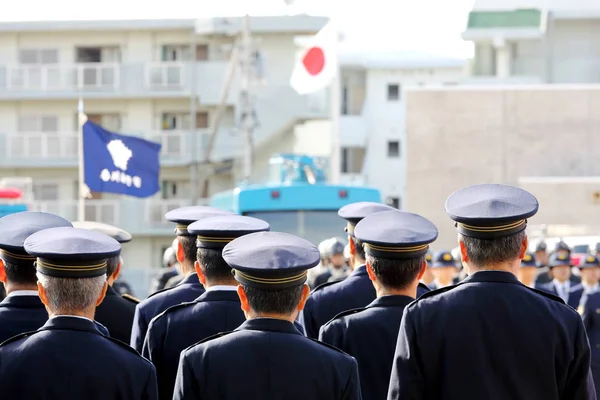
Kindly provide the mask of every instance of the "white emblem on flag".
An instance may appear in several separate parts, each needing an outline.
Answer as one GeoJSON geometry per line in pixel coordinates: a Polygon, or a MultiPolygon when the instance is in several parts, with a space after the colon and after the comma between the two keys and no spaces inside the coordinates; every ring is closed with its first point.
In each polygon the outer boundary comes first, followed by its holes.
{"type": "Polygon", "coordinates": [[[107,144],[107,148],[112,158],[114,165],[118,168],[127,172],[128,162],[131,158],[133,154],[131,150],[120,140],[112,140],[107,144]]]}

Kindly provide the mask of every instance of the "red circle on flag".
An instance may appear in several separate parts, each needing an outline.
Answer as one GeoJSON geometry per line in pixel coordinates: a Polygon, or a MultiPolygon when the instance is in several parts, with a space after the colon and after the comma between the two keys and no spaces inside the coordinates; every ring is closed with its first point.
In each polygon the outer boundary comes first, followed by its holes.
{"type": "Polygon", "coordinates": [[[302,60],[302,63],[309,74],[313,76],[317,75],[323,71],[325,64],[325,56],[324,52],[321,48],[317,47],[311,47],[306,53],[302,60]]]}

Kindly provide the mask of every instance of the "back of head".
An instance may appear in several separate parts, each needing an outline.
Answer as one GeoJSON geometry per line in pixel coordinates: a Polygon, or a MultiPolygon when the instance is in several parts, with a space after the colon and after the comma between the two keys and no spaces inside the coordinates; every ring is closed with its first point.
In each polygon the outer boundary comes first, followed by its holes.
{"type": "Polygon", "coordinates": [[[412,285],[416,286],[419,274],[424,268],[430,243],[436,240],[438,233],[437,229],[430,221],[416,214],[395,210],[381,212],[367,216],[356,225],[355,234],[364,244],[367,264],[372,270],[380,284],[385,288],[399,290],[408,288],[412,285]]]}
{"type": "Polygon", "coordinates": [[[539,206],[536,198],[530,193],[522,189],[505,185],[489,184],[471,186],[453,193],[446,201],[446,210],[452,220],[454,220],[467,256],[467,264],[477,269],[493,268],[508,263],[520,265],[520,256],[526,249],[526,235],[527,219],[536,214],[539,206]]]}
{"type": "Polygon", "coordinates": [[[101,298],[106,283],[107,259],[120,255],[121,246],[117,241],[101,233],[75,228],[52,228],[40,231],[28,237],[24,244],[25,250],[31,255],[36,257],[36,266],[38,280],[43,289],[41,296],[51,314],[58,315],[75,315],[93,312],[97,303],[101,298]]]}
{"type": "Polygon", "coordinates": [[[301,238],[289,234],[277,232],[260,232],[243,236],[229,243],[223,250],[223,257],[234,271],[236,279],[244,290],[249,306],[256,315],[287,316],[293,315],[297,309],[304,293],[308,296],[308,291],[305,283],[307,279],[307,270],[319,264],[320,255],[318,249],[311,243],[301,238]]]}

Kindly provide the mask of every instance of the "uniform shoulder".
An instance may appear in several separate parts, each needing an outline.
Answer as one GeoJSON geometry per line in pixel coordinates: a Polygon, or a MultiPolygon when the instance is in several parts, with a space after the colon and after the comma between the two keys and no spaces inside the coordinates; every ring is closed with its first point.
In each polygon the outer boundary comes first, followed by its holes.
{"type": "Polygon", "coordinates": [[[39,331],[32,331],[28,332],[25,332],[12,337],[8,339],[1,343],[0,344],[0,348],[11,343],[13,343],[22,339],[24,339],[33,335],[37,333],[39,331]]]}
{"type": "Polygon", "coordinates": [[[153,318],[153,322],[180,312],[198,303],[194,302],[185,302],[174,305],[168,308],[153,318]]]}
{"type": "Polygon", "coordinates": [[[582,284],[580,283],[579,283],[570,288],[569,292],[573,293],[574,292],[583,291],[584,289],[582,284]]]}
{"type": "Polygon", "coordinates": [[[139,304],[140,302],[140,300],[133,296],[129,294],[126,293],[121,295],[122,298],[136,304],[139,304]]]}
{"type": "Polygon", "coordinates": [[[338,348],[334,346],[320,341],[316,339],[305,337],[307,339],[316,344],[320,346],[325,350],[329,352],[334,352],[340,356],[340,357],[345,358],[349,361],[353,360],[353,357],[338,348]]]}
{"type": "Polygon", "coordinates": [[[198,347],[198,346],[210,341],[226,336],[236,331],[228,331],[226,332],[222,332],[208,337],[203,339],[188,347],[183,351],[186,352],[186,353],[198,347]]]}
{"type": "Polygon", "coordinates": [[[147,300],[154,297],[158,295],[160,295],[172,289],[172,287],[168,287],[157,291],[149,295],[146,299],[147,300]]]}
{"type": "Polygon", "coordinates": [[[563,304],[567,304],[563,301],[563,299],[551,293],[549,293],[543,290],[538,289],[525,286],[527,289],[531,291],[541,295],[546,298],[556,301],[563,304]]]}
{"type": "Polygon", "coordinates": [[[140,353],[131,347],[127,344],[117,339],[113,338],[109,336],[102,335],[103,338],[119,346],[122,350],[126,351],[131,354],[131,355],[143,360],[147,363],[151,365],[153,364],[148,360],[140,355],[140,353]]]}
{"type": "Polygon", "coordinates": [[[325,288],[341,282],[339,281],[333,281],[331,282],[326,282],[319,285],[315,287],[312,291],[313,292],[311,293],[320,292],[325,288]]]}
{"type": "Polygon", "coordinates": [[[335,322],[336,321],[343,319],[346,317],[359,313],[367,309],[363,307],[364,308],[357,308],[344,311],[334,316],[331,320],[327,322],[324,326],[325,327],[335,322]]]}
{"type": "Polygon", "coordinates": [[[457,283],[457,284],[452,285],[441,288],[435,289],[424,293],[414,301],[406,307],[408,308],[414,305],[419,302],[421,302],[424,300],[450,291],[461,285],[461,283],[457,283]]]}

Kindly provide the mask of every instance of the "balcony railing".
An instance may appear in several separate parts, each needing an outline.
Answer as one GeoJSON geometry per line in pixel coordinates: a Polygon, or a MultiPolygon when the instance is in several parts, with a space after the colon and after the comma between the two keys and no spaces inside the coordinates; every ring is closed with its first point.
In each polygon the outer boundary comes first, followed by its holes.
{"type": "Polygon", "coordinates": [[[34,91],[81,90],[115,90],[119,88],[120,80],[120,63],[80,63],[71,65],[18,65],[5,67],[6,75],[6,89],[10,91],[34,91]]]}
{"type": "Polygon", "coordinates": [[[145,84],[147,89],[164,89],[168,90],[179,89],[183,89],[185,85],[187,68],[185,63],[177,62],[156,62],[147,64],[145,70],[145,84]]]}
{"type": "Polygon", "coordinates": [[[152,199],[146,200],[145,211],[145,221],[149,224],[155,226],[164,226],[168,224],[174,225],[170,222],[165,220],[164,215],[170,211],[182,207],[191,205],[190,201],[179,199],[167,199],[163,200],[152,199]]]}
{"type": "MultiPolygon", "coordinates": [[[[89,221],[96,221],[114,225],[118,225],[120,221],[119,204],[119,200],[86,200],[85,205],[85,219],[89,221]]],[[[49,212],[63,217],[72,221],[77,219],[78,200],[58,200],[56,201],[34,201],[31,206],[32,211],[49,212]]]]}
{"type": "Polygon", "coordinates": [[[6,157],[11,158],[30,158],[32,157],[44,159],[67,159],[76,157],[78,150],[78,133],[23,132],[18,134],[6,135],[6,157]]]}

